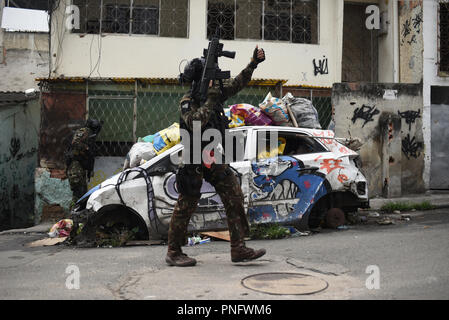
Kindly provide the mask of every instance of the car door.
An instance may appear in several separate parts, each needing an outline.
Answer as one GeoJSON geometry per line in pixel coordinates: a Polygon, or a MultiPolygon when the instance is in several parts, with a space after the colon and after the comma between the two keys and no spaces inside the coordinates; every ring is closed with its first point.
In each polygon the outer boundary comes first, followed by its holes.
{"type": "Polygon", "coordinates": [[[251,168],[249,186],[249,219],[251,223],[280,222],[295,222],[301,219],[303,215],[310,211],[315,201],[328,192],[328,188],[325,177],[314,164],[313,158],[322,157],[330,152],[319,142],[305,134],[292,128],[281,130],[277,129],[260,129],[256,131],[256,150],[254,159],[251,163],[251,168]],[[274,138],[277,143],[272,143],[274,138]],[[272,150],[275,145],[275,151],[272,150]]]}
{"type": "MultiPolygon", "coordinates": [[[[190,219],[189,230],[194,231],[217,229],[227,229],[225,209],[220,197],[217,193],[215,189],[210,183],[203,179],[203,183],[201,189],[201,197],[198,203],[197,209],[190,219]]],[[[244,196],[248,194],[248,177],[250,170],[250,162],[247,157],[246,150],[247,129],[239,129],[233,130],[224,138],[229,140],[225,140],[226,162],[230,165],[231,169],[237,177],[243,191],[244,196]]],[[[155,194],[156,202],[156,210],[159,216],[163,218],[168,223],[178,196],[176,181],[176,174],[172,171],[161,176],[157,176],[153,178],[156,190],[161,190],[155,194]]],[[[247,209],[248,198],[249,197],[245,196],[245,206],[247,209]]]]}

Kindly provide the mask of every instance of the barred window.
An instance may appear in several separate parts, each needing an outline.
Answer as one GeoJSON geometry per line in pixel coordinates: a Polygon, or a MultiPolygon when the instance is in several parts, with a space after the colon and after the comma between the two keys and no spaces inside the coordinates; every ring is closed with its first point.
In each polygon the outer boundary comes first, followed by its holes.
{"type": "Polygon", "coordinates": [[[207,25],[207,36],[210,37],[215,33],[216,28],[219,29],[221,38],[226,40],[243,39],[284,41],[295,43],[305,43],[314,44],[318,43],[318,0],[208,0],[207,25]]]}
{"type": "Polygon", "coordinates": [[[43,10],[48,11],[49,5],[49,1],[47,0],[13,0],[15,1],[10,0],[6,0],[5,2],[5,6],[8,7],[12,7],[26,9],[43,10]]]}
{"type": "Polygon", "coordinates": [[[77,6],[80,10],[80,29],[73,31],[77,33],[90,33],[94,34],[103,33],[132,34],[155,35],[163,37],[175,37],[186,38],[188,27],[188,12],[189,0],[73,0],[73,4],[77,6]]]}
{"type": "Polygon", "coordinates": [[[439,7],[439,70],[441,74],[445,76],[449,76],[449,4],[448,0],[443,2],[440,2],[439,7]]]}

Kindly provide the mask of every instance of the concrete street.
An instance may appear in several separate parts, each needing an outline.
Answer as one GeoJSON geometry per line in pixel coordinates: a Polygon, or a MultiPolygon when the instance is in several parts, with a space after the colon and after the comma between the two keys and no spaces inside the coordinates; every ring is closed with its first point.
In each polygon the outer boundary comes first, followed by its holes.
{"type": "Polygon", "coordinates": [[[198,260],[197,267],[181,269],[167,266],[164,260],[166,249],[165,245],[83,249],[59,245],[47,247],[28,248],[23,245],[44,238],[45,234],[32,232],[22,233],[1,233],[0,238],[0,299],[144,299],[148,300],[171,299],[237,299],[241,300],[344,299],[449,299],[449,208],[423,212],[412,212],[410,221],[396,219],[394,225],[380,225],[373,223],[355,225],[344,231],[324,230],[320,233],[306,236],[276,240],[254,240],[247,243],[250,247],[267,249],[267,255],[255,262],[234,264],[230,262],[229,243],[221,240],[185,248],[185,252],[198,260]],[[251,275],[272,272],[299,273],[315,277],[328,283],[328,287],[319,293],[308,295],[275,295],[258,292],[242,286],[242,279],[251,275]],[[366,282],[373,269],[367,266],[375,266],[379,273],[379,289],[367,289],[366,282]],[[79,269],[79,289],[67,289],[77,285],[73,276],[79,269]]]}

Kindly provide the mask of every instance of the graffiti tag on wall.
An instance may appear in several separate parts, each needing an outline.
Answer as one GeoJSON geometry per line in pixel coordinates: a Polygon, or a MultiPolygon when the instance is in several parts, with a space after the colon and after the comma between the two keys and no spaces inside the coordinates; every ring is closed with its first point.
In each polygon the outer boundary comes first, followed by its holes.
{"type": "Polygon", "coordinates": [[[399,116],[404,119],[409,126],[409,132],[411,129],[411,125],[415,122],[417,118],[421,118],[420,113],[420,109],[417,110],[419,111],[408,110],[404,112],[402,112],[398,111],[399,116]]]}
{"type": "Polygon", "coordinates": [[[328,59],[326,58],[322,59],[321,59],[316,62],[316,59],[313,59],[314,73],[315,76],[319,75],[318,74],[322,75],[329,74],[328,67],[328,59]]]}
{"type": "Polygon", "coordinates": [[[360,108],[356,108],[354,111],[352,119],[351,118],[353,125],[357,121],[355,120],[360,119],[364,120],[364,125],[363,123],[362,128],[369,122],[374,121],[374,116],[380,113],[380,111],[374,106],[362,105],[362,107],[360,108]]]}
{"type": "Polygon", "coordinates": [[[420,151],[422,148],[422,143],[416,141],[416,137],[414,137],[410,138],[410,134],[406,134],[408,135],[402,140],[402,150],[404,154],[405,154],[408,160],[410,160],[410,157],[417,158],[420,156],[420,151]]]}
{"type": "Polygon", "coordinates": [[[401,31],[402,40],[401,41],[401,46],[407,43],[410,45],[413,43],[417,43],[417,34],[420,34],[421,30],[421,27],[423,23],[423,15],[422,11],[421,11],[417,13],[412,17],[408,19],[402,24],[401,31]]]}

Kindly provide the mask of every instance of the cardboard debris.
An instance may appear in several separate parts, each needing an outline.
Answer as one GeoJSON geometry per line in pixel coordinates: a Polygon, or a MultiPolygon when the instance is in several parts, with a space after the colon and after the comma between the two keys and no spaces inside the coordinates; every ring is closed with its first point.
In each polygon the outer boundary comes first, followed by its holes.
{"type": "Polygon", "coordinates": [[[62,237],[60,238],[47,238],[39,240],[34,241],[29,243],[24,246],[28,247],[33,247],[48,246],[52,246],[63,242],[68,238],[66,237],[62,237]]]}
{"type": "Polygon", "coordinates": [[[201,232],[201,235],[209,236],[210,237],[219,239],[227,241],[230,241],[230,236],[229,231],[222,231],[218,232],[201,232]]]}

